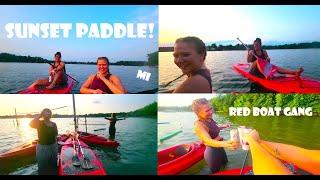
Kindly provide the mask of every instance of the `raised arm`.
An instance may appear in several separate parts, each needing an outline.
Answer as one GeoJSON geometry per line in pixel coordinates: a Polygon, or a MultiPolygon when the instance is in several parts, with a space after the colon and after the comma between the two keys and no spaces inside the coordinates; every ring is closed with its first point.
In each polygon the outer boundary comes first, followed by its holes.
{"type": "Polygon", "coordinates": [[[42,112],[38,115],[32,120],[31,121],[29,124],[29,126],[33,128],[38,129],[40,124],[40,119],[42,116],[42,112]]]}
{"type": "Polygon", "coordinates": [[[253,50],[249,50],[247,56],[247,62],[250,63],[254,61],[254,57],[253,54],[254,54],[253,50]]]}

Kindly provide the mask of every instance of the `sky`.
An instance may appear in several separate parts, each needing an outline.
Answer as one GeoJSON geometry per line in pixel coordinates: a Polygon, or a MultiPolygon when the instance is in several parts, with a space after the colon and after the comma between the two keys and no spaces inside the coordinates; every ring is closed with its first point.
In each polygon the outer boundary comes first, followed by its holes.
{"type": "Polygon", "coordinates": [[[21,6],[0,6],[0,52],[12,53],[18,55],[25,55],[36,56],[48,59],[53,59],[54,53],[58,51],[62,52],[62,59],[69,61],[96,61],[97,57],[104,56],[108,57],[112,63],[122,60],[131,61],[147,61],[147,54],[157,51],[158,47],[158,6],[140,6],[136,5],[128,6],[121,5],[115,6],[110,5],[106,6],[95,6],[91,5],[73,6],[62,5],[58,6],[21,6]],[[69,38],[47,39],[36,38],[30,39],[17,39],[19,38],[8,39],[5,27],[6,23],[72,23],[74,27],[76,23],[84,23],[88,24],[95,23],[125,23],[154,23],[153,38],[123,38],[117,39],[113,38],[103,39],[91,39],[87,38],[77,39],[75,33],[75,26],[72,30],[73,34],[69,34],[69,38]]]}
{"type": "MultiPolygon", "coordinates": [[[[0,116],[7,115],[14,115],[16,110],[18,115],[41,112],[40,111],[45,108],[53,109],[65,106],[67,107],[55,110],[53,110],[53,114],[73,114],[72,94],[50,95],[41,94],[33,95],[5,94],[0,94],[0,116]]],[[[76,94],[75,97],[76,114],[102,113],[121,112],[127,112],[135,110],[143,107],[153,102],[157,102],[157,96],[152,94],[148,95],[136,95],[132,94],[122,95],[92,95],[76,94]]]]}
{"type": "Polygon", "coordinates": [[[191,105],[193,100],[200,98],[212,99],[214,97],[218,95],[216,94],[158,94],[158,105],[159,107],[163,107],[168,106],[166,107],[175,106],[187,106],[191,105]]]}
{"type": "Polygon", "coordinates": [[[209,6],[167,6],[161,5],[159,8],[159,22],[160,26],[159,43],[160,46],[167,46],[172,45],[177,38],[187,36],[197,36],[202,39],[205,43],[210,42],[214,42],[235,40],[238,36],[243,42],[252,44],[253,40],[257,37],[261,38],[263,42],[299,42],[320,41],[320,6],[273,5],[241,5],[225,6],[221,5],[209,6]]]}

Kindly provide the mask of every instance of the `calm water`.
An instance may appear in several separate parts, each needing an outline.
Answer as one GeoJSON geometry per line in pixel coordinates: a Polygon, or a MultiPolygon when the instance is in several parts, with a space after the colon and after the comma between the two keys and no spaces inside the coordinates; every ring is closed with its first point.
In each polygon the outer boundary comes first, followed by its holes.
{"type": "MultiPolygon", "coordinates": [[[[136,118],[130,117],[125,120],[118,121],[116,125],[117,132],[116,133],[116,139],[121,145],[116,149],[94,147],[94,150],[102,162],[108,174],[112,175],[121,174],[156,174],[157,162],[156,154],[157,150],[156,139],[156,134],[157,130],[156,125],[157,120],[152,118],[136,118]]],[[[0,153],[34,139],[37,138],[36,131],[28,126],[30,119],[19,119],[20,124],[17,127],[12,119],[0,119],[0,126],[2,130],[0,132],[0,153]]],[[[0,168],[0,174],[37,174],[37,167],[35,157],[30,157],[18,163],[16,161],[11,165],[6,165],[6,169],[0,168]]],[[[87,122],[93,124],[105,124],[107,125],[94,125],[88,126],[88,132],[101,135],[108,138],[108,133],[106,130],[94,131],[95,129],[106,128],[108,129],[109,123],[106,123],[106,120],[102,118],[87,118],[87,122]]],[[[67,118],[53,119],[53,121],[57,123],[59,134],[64,133],[68,130],[72,131],[74,130],[73,119],[67,118]]],[[[85,126],[80,125],[79,128],[81,131],[85,131],[85,126]]],[[[84,122],[84,120],[79,120],[79,124],[84,122]]]]}
{"type": "MultiPolygon", "coordinates": [[[[309,149],[320,149],[320,120],[314,117],[288,117],[284,116],[276,117],[231,117],[221,114],[214,114],[214,118],[219,124],[229,122],[231,123],[231,128],[235,128],[241,125],[244,125],[255,129],[260,133],[260,139],[294,145],[309,149]]],[[[199,140],[195,134],[193,129],[194,122],[196,119],[196,115],[192,112],[158,112],[158,123],[170,123],[168,124],[158,124],[158,151],[177,144],[184,143],[188,143],[199,140]],[[159,141],[159,137],[171,132],[180,127],[180,122],[182,126],[183,132],[161,143],[159,141]]],[[[245,156],[245,151],[240,148],[235,151],[225,149],[229,160],[226,169],[239,168],[241,167],[245,156]]],[[[209,174],[210,170],[205,161],[201,161],[181,174],[209,174]]],[[[220,134],[225,140],[230,138],[229,130],[223,130],[220,134]]],[[[251,158],[248,156],[247,164],[251,164],[251,158]]]]}
{"type": "MultiPolygon", "coordinates": [[[[212,80],[213,90],[218,93],[245,92],[251,92],[251,83],[240,75],[232,70],[232,65],[238,63],[246,63],[246,51],[212,51],[207,54],[206,62],[205,60],[207,66],[210,70],[212,80]]],[[[287,68],[292,69],[296,69],[299,67],[303,67],[305,71],[302,75],[311,77],[314,79],[320,80],[320,68],[319,70],[320,49],[292,49],[290,50],[267,50],[272,63],[278,66],[287,68]]],[[[182,74],[180,69],[175,65],[173,59],[172,52],[160,52],[159,55],[159,84],[162,85],[167,83],[171,81],[182,74]]],[[[170,84],[168,87],[159,90],[165,90],[170,89],[175,87],[183,81],[185,77],[184,77],[170,84]]]]}
{"type": "MultiPolygon", "coordinates": [[[[0,93],[4,94],[9,93],[15,93],[20,90],[24,89],[33,83],[36,79],[47,77],[49,65],[47,64],[23,63],[0,63],[0,93]]],[[[143,91],[157,88],[158,84],[158,67],[151,67],[145,66],[141,67],[135,66],[110,66],[111,73],[117,75],[121,80],[125,88],[131,93],[143,91]],[[146,81],[136,78],[138,70],[146,71],[151,73],[149,81],[146,81]]],[[[97,65],[89,65],[67,64],[66,67],[67,73],[81,83],[74,88],[74,93],[79,93],[80,88],[82,84],[86,81],[90,74],[95,74],[97,71],[97,65]]]]}

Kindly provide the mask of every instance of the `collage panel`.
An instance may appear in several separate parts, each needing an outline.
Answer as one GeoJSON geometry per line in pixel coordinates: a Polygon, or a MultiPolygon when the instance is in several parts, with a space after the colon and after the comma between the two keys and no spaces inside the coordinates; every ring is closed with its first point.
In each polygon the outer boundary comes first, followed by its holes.
{"type": "Polygon", "coordinates": [[[156,175],[157,161],[156,155],[157,149],[156,141],[157,133],[157,97],[153,95],[34,95],[2,94],[0,106],[0,125],[2,130],[0,134],[0,175],[7,175],[101,175],[156,175]]]}
{"type": "Polygon", "coordinates": [[[279,6],[275,5],[215,5],[191,6],[183,5],[179,6],[159,5],[159,22],[160,26],[159,37],[159,93],[166,93],[285,93],[320,93],[320,75],[318,59],[320,55],[319,30],[319,6],[303,5],[296,6],[288,5],[279,6]]]}
{"type": "Polygon", "coordinates": [[[271,175],[288,174],[302,175],[319,174],[319,142],[318,138],[320,125],[319,120],[319,106],[320,94],[274,94],[270,93],[264,94],[246,93],[248,94],[158,94],[158,175],[165,175],[271,175]]]}
{"type": "Polygon", "coordinates": [[[0,5],[1,17],[0,23],[0,93],[5,94],[95,94],[152,94],[157,93],[158,89],[158,6],[154,5],[147,6],[137,5],[109,5],[93,6],[41,5],[26,6],[18,5],[0,5]]]}

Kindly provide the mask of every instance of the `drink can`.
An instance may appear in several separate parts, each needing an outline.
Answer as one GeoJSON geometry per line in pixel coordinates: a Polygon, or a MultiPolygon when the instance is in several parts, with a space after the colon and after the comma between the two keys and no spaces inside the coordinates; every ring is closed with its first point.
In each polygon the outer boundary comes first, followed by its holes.
{"type": "Polygon", "coordinates": [[[239,138],[239,134],[237,129],[234,129],[230,130],[230,140],[238,142],[240,141],[239,138]]]}
{"type": "Polygon", "coordinates": [[[240,142],[241,145],[243,150],[249,150],[250,148],[249,149],[249,144],[244,137],[246,137],[244,136],[252,131],[252,129],[248,128],[247,128],[244,126],[239,126],[238,129],[239,134],[240,142]]]}

